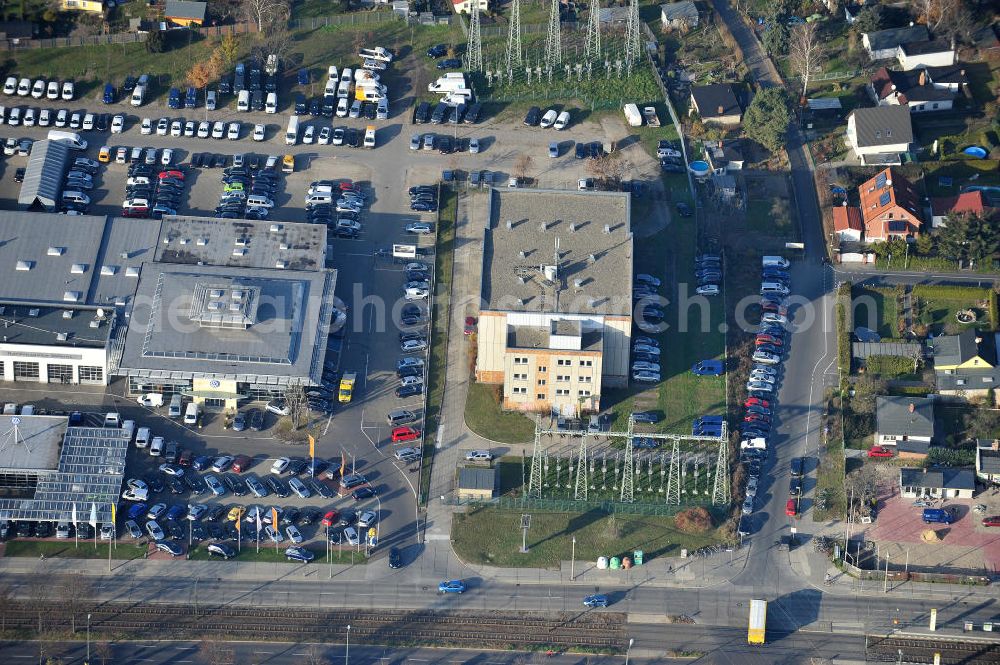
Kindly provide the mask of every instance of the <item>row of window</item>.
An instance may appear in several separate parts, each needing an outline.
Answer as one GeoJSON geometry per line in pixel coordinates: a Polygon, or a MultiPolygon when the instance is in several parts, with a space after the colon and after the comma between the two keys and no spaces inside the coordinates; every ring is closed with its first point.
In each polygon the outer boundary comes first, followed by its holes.
{"type": "MultiPolygon", "coordinates": [[[[557,359],[557,366],[564,367],[568,367],[573,366],[573,359],[557,359]]],[[[527,365],[529,360],[528,357],[521,357],[515,356],[513,359],[513,364],[518,365],[527,365]]],[[[583,367],[593,367],[593,360],[578,360],[578,366],[583,367]]],[[[536,369],[540,372],[547,372],[547,366],[540,366],[536,369]]]]}
{"type": "MultiPolygon", "coordinates": [[[[527,387],[516,387],[512,387],[512,394],[517,395],[527,395],[527,387]]],[[[571,392],[569,389],[556,389],[556,396],[566,397],[570,396],[571,392]]],[[[591,396],[591,391],[587,390],[578,390],[578,397],[587,397],[591,396]]],[[[535,397],[539,400],[543,400],[547,397],[545,393],[537,393],[535,397]]]]}
{"type": "MultiPolygon", "coordinates": [[[[34,362],[14,361],[12,365],[14,381],[38,381],[41,377],[40,364],[34,362]]],[[[48,364],[46,370],[46,380],[51,383],[72,383],[74,378],[74,369],[72,365],[54,364],[48,364]]],[[[103,368],[98,366],[81,366],[77,367],[79,382],[85,384],[103,384],[104,378],[103,368]]],[[[0,365],[0,371],[2,371],[2,365],[0,365]]]]}

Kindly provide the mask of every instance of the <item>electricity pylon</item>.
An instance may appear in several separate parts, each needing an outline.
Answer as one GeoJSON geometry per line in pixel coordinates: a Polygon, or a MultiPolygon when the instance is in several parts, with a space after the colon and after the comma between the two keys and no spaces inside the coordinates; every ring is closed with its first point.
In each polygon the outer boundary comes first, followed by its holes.
{"type": "Polygon", "coordinates": [[[523,63],[523,57],[521,39],[520,0],[512,0],[510,21],[507,50],[507,72],[511,71],[515,67],[520,67],[523,63]]]}
{"type": "Polygon", "coordinates": [[[471,7],[470,22],[468,44],[467,67],[467,71],[483,71],[483,66],[482,45],[480,23],[480,9],[479,0],[473,0],[471,7]]]}
{"type": "Polygon", "coordinates": [[[588,62],[600,60],[602,47],[601,42],[600,17],[600,4],[598,0],[593,0],[589,12],[585,52],[585,57],[588,62]]]}
{"type": "Polygon", "coordinates": [[[559,8],[560,5],[559,0],[551,0],[551,8],[545,50],[545,61],[546,69],[551,70],[562,63],[561,38],[561,32],[559,8]]]}

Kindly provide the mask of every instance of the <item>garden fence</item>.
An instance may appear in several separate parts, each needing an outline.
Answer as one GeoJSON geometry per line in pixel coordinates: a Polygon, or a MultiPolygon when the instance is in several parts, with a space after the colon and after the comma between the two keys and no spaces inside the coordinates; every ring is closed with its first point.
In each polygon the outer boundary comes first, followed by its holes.
{"type": "Polygon", "coordinates": [[[443,502],[449,505],[466,505],[472,507],[494,507],[513,510],[528,510],[546,512],[567,512],[578,513],[594,511],[610,514],[631,514],[653,516],[670,516],[689,508],[698,506],[711,507],[709,498],[701,502],[688,502],[678,505],[639,503],[624,503],[612,501],[580,501],[569,499],[533,499],[504,496],[489,501],[461,499],[454,495],[448,495],[443,502]]]}
{"type": "Polygon", "coordinates": [[[28,50],[33,49],[95,46],[146,42],[147,33],[133,32],[112,34],[60,38],[38,39],[9,39],[0,41],[0,51],[28,50]]]}
{"type": "Polygon", "coordinates": [[[290,29],[315,29],[325,27],[344,25],[372,25],[397,20],[402,20],[400,16],[391,11],[373,11],[369,12],[353,12],[337,15],[291,19],[288,24],[290,29]]]}

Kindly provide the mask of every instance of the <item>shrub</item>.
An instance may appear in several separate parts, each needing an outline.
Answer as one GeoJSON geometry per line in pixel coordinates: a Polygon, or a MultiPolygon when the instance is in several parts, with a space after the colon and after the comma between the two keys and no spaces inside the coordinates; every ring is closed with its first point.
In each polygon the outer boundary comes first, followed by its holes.
{"type": "Polygon", "coordinates": [[[913,373],[915,370],[913,359],[903,356],[879,355],[874,355],[867,358],[865,361],[866,368],[870,373],[882,376],[893,377],[901,376],[913,373]]]}
{"type": "Polygon", "coordinates": [[[680,511],[675,518],[675,524],[678,529],[687,533],[705,533],[713,527],[712,518],[709,512],[703,507],[697,507],[680,511]]]}

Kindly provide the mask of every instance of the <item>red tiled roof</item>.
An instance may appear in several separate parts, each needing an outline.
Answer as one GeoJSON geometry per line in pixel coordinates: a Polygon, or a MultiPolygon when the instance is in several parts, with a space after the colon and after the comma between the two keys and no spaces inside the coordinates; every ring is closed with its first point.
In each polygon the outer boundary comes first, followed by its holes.
{"type": "Polygon", "coordinates": [[[955,197],[936,197],[931,200],[932,211],[934,216],[945,216],[950,214],[971,213],[981,214],[985,211],[986,205],[982,192],[977,190],[963,193],[955,197]]]}
{"type": "Polygon", "coordinates": [[[838,206],[833,209],[833,216],[834,228],[836,232],[851,230],[862,231],[862,218],[860,208],[852,206],[838,206]]]}
{"type": "Polygon", "coordinates": [[[918,195],[912,183],[900,173],[894,171],[890,168],[886,168],[871,179],[862,184],[859,188],[862,215],[866,224],[875,219],[881,218],[884,213],[899,208],[907,212],[916,226],[921,226],[922,218],[918,195]]]}

